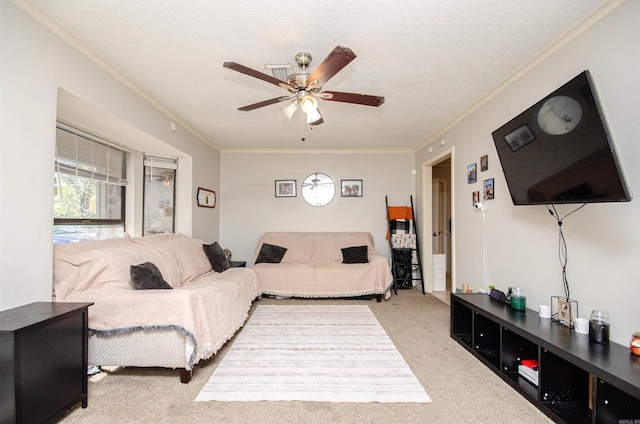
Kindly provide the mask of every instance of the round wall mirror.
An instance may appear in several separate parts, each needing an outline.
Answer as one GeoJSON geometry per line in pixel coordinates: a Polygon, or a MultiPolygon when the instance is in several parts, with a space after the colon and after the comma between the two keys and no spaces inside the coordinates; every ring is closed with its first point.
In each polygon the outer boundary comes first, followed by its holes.
{"type": "Polygon", "coordinates": [[[301,188],[302,194],[306,202],[313,206],[325,206],[332,200],[335,194],[335,186],[333,180],[328,175],[321,173],[315,173],[308,176],[304,181],[301,188]]]}

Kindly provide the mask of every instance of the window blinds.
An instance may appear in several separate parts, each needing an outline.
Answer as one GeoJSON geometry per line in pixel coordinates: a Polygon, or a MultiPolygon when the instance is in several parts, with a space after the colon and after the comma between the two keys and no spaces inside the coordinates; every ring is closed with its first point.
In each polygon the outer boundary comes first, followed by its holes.
{"type": "Polygon", "coordinates": [[[58,122],[56,129],[56,139],[55,172],[74,175],[123,186],[127,186],[127,166],[128,152],[105,141],[58,122]]]}

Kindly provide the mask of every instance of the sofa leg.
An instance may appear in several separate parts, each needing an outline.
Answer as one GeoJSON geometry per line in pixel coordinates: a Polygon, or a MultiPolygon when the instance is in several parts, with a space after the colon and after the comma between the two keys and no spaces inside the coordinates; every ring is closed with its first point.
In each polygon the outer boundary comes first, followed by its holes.
{"type": "Polygon", "coordinates": [[[376,296],[377,302],[381,302],[382,298],[382,294],[377,294],[376,296]]]}
{"type": "Polygon", "coordinates": [[[180,373],[180,377],[181,383],[182,383],[186,384],[190,382],[192,378],[192,370],[186,370],[185,368],[181,368],[179,369],[180,373]]]}

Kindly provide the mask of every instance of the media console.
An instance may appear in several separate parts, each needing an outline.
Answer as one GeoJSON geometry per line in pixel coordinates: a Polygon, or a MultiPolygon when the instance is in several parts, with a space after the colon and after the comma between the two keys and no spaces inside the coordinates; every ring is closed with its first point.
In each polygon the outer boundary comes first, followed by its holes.
{"type": "Polygon", "coordinates": [[[629,347],[610,342],[607,346],[590,341],[588,335],[579,334],[548,319],[539,318],[538,313],[529,309],[524,312],[514,311],[507,305],[491,299],[485,294],[465,294],[451,293],[451,337],[469,351],[554,421],[570,423],[640,423],[640,358],[631,354],[629,347]],[[537,385],[519,373],[518,367],[524,359],[536,359],[539,365],[537,385]]]}

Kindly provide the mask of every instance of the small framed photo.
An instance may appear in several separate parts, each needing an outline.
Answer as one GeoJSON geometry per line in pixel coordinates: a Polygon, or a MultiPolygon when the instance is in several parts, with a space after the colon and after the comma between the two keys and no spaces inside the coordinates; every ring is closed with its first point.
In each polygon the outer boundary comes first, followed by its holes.
{"type": "Polygon", "coordinates": [[[535,137],[530,129],[526,123],[504,136],[505,140],[510,147],[514,152],[535,140],[535,137]]]}
{"type": "Polygon", "coordinates": [[[487,171],[488,169],[488,155],[482,155],[480,159],[480,168],[481,172],[487,171]]]}
{"type": "Polygon", "coordinates": [[[480,196],[479,191],[474,191],[472,194],[472,206],[474,206],[478,203],[480,202],[480,196]]]}
{"type": "Polygon", "coordinates": [[[199,187],[197,193],[197,203],[199,207],[215,208],[216,202],[216,195],[215,191],[210,190],[199,187]]]}
{"type": "Polygon", "coordinates": [[[362,180],[341,180],[341,197],[362,197],[363,195],[362,184],[362,180]]]}
{"type": "Polygon", "coordinates": [[[275,180],[275,197],[297,197],[296,188],[296,180],[295,179],[291,180],[275,180]]]}
{"type": "Polygon", "coordinates": [[[474,163],[467,166],[467,174],[468,184],[469,184],[477,182],[477,165],[478,164],[474,163]]]}
{"type": "Polygon", "coordinates": [[[484,180],[483,185],[483,199],[486,200],[494,199],[494,180],[495,179],[492,178],[484,180]]]}

